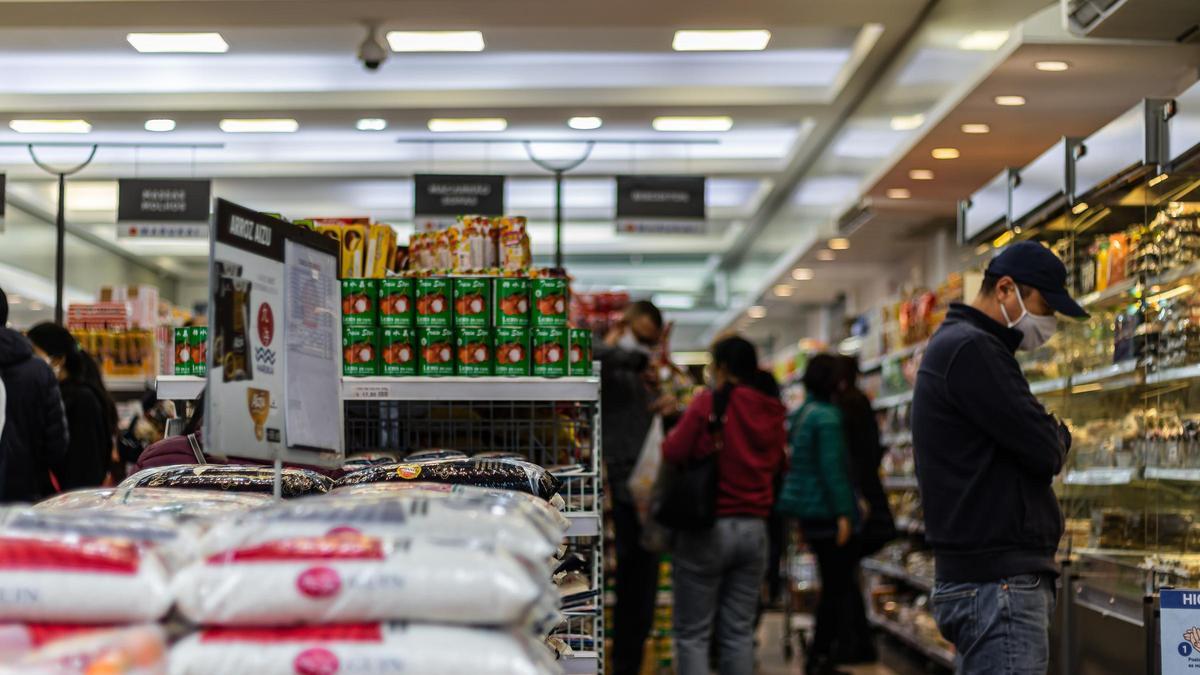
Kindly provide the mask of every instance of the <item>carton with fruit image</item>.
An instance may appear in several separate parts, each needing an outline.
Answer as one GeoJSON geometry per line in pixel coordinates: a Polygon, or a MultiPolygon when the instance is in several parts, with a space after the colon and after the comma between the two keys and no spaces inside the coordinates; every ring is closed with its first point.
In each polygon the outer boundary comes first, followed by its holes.
{"type": "Polygon", "coordinates": [[[456,342],[457,370],[458,375],[475,377],[492,375],[493,371],[492,344],[492,335],[489,328],[461,327],[456,330],[457,344],[456,342]]]}
{"type": "Polygon", "coordinates": [[[416,330],[407,326],[384,326],[381,331],[382,374],[386,376],[412,376],[417,374],[417,357],[416,330]]]}
{"type": "Polygon", "coordinates": [[[415,296],[416,326],[421,327],[439,327],[450,328],[452,315],[452,299],[451,279],[442,277],[417,279],[415,283],[415,296]]]}
{"type": "Polygon", "coordinates": [[[174,374],[177,376],[188,376],[193,375],[193,365],[190,344],[190,328],[184,327],[174,329],[174,374]]]}
{"type": "Polygon", "coordinates": [[[407,278],[385,278],[378,281],[379,291],[378,303],[379,309],[379,322],[381,326],[412,326],[415,311],[414,288],[414,280],[407,278]]]}
{"type": "Polygon", "coordinates": [[[593,376],[592,332],[588,329],[570,328],[568,332],[569,348],[569,375],[574,376],[593,376]]]}
{"type": "Polygon", "coordinates": [[[437,327],[423,327],[417,329],[419,345],[419,362],[418,373],[423,376],[444,376],[453,375],[455,371],[455,355],[453,331],[449,328],[437,327]]]}
{"type": "Polygon", "coordinates": [[[188,340],[191,362],[191,375],[202,377],[207,376],[207,352],[208,330],[207,326],[196,326],[188,329],[188,340]]]}
{"type": "Polygon", "coordinates": [[[343,279],[341,283],[342,289],[342,313],[344,326],[376,326],[376,311],[378,295],[377,281],[370,279],[343,279]]]}
{"type": "Polygon", "coordinates": [[[568,337],[567,328],[542,326],[533,328],[531,353],[532,359],[532,372],[534,376],[549,377],[560,377],[565,376],[569,373],[568,337]]]}
{"type": "Polygon", "coordinates": [[[378,358],[377,329],[373,327],[353,326],[345,326],[343,330],[343,376],[358,377],[373,376],[378,374],[378,358]]]}
{"type": "Polygon", "coordinates": [[[529,329],[524,327],[500,326],[494,329],[495,359],[494,373],[498,376],[521,377],[530,375],[529,344],[529,329]]]}
{"type": "Polygon", "coordinates": [[[491,296],[491,279],[480,277],[462,277],[454,279],[454,322],[456,327],[487,327],[489,323],[489,313],[488,309],[491,296]]]}
{"type": "Polygon", "coordinates": [[[559,277],[534,278],[531,283],[533,299],[532,306],[532,325],[536,327],[542,326],[565,327],[567,323],[568,304],[569,306],[567,279],[559,277]]]}
{"type": "Polygon", "coordinates": [[[499,278],[494,280],[493,289],[493,325],[497,327],[504,326],[524,327],[529,325],[530,293],[530,280],[523,278],[499,278]]]}

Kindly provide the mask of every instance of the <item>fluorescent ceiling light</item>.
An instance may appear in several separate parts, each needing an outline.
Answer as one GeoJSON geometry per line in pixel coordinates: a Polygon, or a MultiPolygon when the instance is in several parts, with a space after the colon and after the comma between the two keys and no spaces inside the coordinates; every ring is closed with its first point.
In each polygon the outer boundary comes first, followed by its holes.
{"type": "Polygon", "coordinates": [[[733,119],[728,116],[691,117],[677,116],[664,116],[655,118],[652,123],[653,128],[658,131],[669,132],[681,131],[704,132],[714,132],[727,131],[733,127],[733,119]]]}
{"type": "Polygon", "coordinates": [[[969,134],[985,134],[990,133],[990,126],[983,123],[968,123],[961,125],[961,132],[969,134]]]}
{"type": "Polygon", "coordinates": [[[794,288],[788,284],[777,284],[773,289],[774,295],[778,297],[791,297],[794,292],[794,288]]]}
{"type": "Polygon", "coordinates": [[[227,133],[290,133],[298,130],[299,125],[296,120],[288,118],[275,118],[253,119],[227,118],[220,121],[219,126],[221,130],[227,133]]]}
{"type": "Polygon", "coordinates": [[[816,256],[818,260],[825,262],[830,262],[836,259],[836,255],[833,250],[825,249],[819,251],[816,256]]]}
{"type": "Polygon", "coordinates": [[[761,319],[766,317],[767,311],[765,307],[760,305],[751,306],[747,311],[747,316],[752,319],[761,319]]]}
{"type": "Polygon", "coordinates": [[[1073,214],[1078,215],[1083,213],[1088,210],[1089,206],[1086,202],[1081,202],[1074,205],[1071,210],[1073,214]]]}
{"type": "Polygon", "coordinates": [[[479,52],[485,50],[485,43],[481,31],[390,31],[385,36],[393,52],[479,52]]]}
{"type": "Polygon", "coordinates": [[[591,130],[600,128],[603,123],[601,117],[591,116],[579,116],[570,118],[567,123],[570,128],[578,130],[591,130]]]}
{"type": "Polygon", "coordinates": [[[756,29],[758,30],[679,30],[675,33],[672,46],[675,51],[760,51],[766,48],[772,36],[768,30],[756,29]]]}
{"type": "Polygon", "coordinates": [[[1158,185],[1165,181],[1169,178],[1169,174],[1163,173],[1152,179],[1147,183],[1148,187],[1153,187],[1158,185]]]}
{"type": "Polygon", "coordinates": [[[229,46],[220,34],[215,32],[207,33],[127,33],[127,40],[138,52],[145,53],[224,53],[228,51],[229,46]]]}
{"type": "Polygon", "coordinates": [[[956,148],[942,147],[944,148],[936,148],[931,151],[931,156],[935,159],[943,160],[956,159],[960,156],[960,151],[956,148]]]}
{"type": "Polygon", "coordinates": [[[92,128],[91,124],[85,120],[79,119],[15,119],[10,121],[9,126],[12,130],[21,133],[48,134],[82,134],[89,133],[92,128]]]}
{"type": "Polygon", "coordinates": [[[992,30],[981,30],[972,32],[960,38],[957,44],[959,49],[971,51],[993,51],[1000,48],[1008,39],[1009,35],[1008,31],[992,30]]]}
{"type": "Polygon", "coordinates": [[[909,199],[911,196],[911,192],[905,188],[891,188],[886,190],[886,194],[887,198],[897,200],[909,199]]]}
{"type": "Polygon", "coordinates": [[[925,121],[924,115],[920,113],[909,115],[893,116],[890,121],[890,125],[891,129],[899,131],[905,131],[919,128],[925,121]]]}
{"type": "Polygon", "coordinates": [[[433,132],[500,132],[507,129],[507,121],[503,118],[433,118],[428,121],[427,128],[433,132]]]}
{"type": "Polygon", "coordinates": [[[807,268],[797,268],[792,271],[791,275],[794,280],[801,281],[806,281],[811,280],[815,277],[813,269],[807,268]]]}
{"type": "Polygon", "coordinates": [[[145,131],[158,132],[169,132],[175,130],[176,126],[176,122],[172,119],[160,118],[147,120],[144,125],[145,131]]]}
{"type": "Polygon", "coordinates": [[[834,238],[829,240],[828,245],[829,249],[836,251],[844,250],[848,250],[851,244],[848,238],[834,238]]]}
{"type": "Polygon", "coordinates": [[[363,118],[356,121],[356,129],[363,131],[381,131],[386,129],[388,125],[386,120],[379,118],[363,118]]]}
{"type": "Polygon", "coordinates": [[[1059,61],[1049,60],[1047,61],[1039,61],[1035,63],[1035,68],[1040,71],[1049,72],[1062,72],[1068,70],[1070,66],[1066,61],[1059,61]]]}
{"type": "Polygon", "coordinates": [[[1020,106],[1025,105],[1026,100],[1023,96],[1015,95],[1001,95],[995,97],[994,101],[997,105],[1006,106],[1020,106]]]}
{"type": "Polygon", "coordinates": [[[930,180],[934,180],[934,171],[927,169],[912,169],[908,174],[910,179],[915,180],[922,180],[926,181],[930,180]]]}
{"type": "Polygon", "coordinates": [[[998,249],[1004,247],[1013,240],[1015,234],[1012,230],[1005,230],[1004,232],[993,240],[993,247],[998,249]]]}
{"type": "Polygon", "coordinates": [[[689,310],[694,308],[697,302],[696,296],[682,293],[658,293],[651,296],[652,302],[661,309],[680,310],[689,310]]]}

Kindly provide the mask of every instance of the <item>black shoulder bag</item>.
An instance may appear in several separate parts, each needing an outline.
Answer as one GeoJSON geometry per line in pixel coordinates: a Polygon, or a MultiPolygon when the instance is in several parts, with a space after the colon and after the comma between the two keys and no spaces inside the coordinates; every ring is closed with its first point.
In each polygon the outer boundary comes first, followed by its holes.
{"type": "Polygon", "coordinates": [[[680,531],[698,531],[711,529],[716,523],[716,510],[719,454],[723,447],[723,426],[732,386],[727,386],[714,392],[712,413],[709,418],[707,430],[713,442],[714,450],[701,457],[695,457],[682,465],[663,464],[654,492],[652,503],[653,518],[663,526],[680,531]]]}

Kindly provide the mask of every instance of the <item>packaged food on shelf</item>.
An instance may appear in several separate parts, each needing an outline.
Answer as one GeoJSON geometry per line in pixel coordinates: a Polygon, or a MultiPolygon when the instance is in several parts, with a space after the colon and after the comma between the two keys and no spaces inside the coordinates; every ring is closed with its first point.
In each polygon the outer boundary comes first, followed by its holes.
{"type": "Polygon", "coordinates": [[[414,297],[415,285],[413,279],[401,277],[390,277],[379,280],[379,297],[378,301],[379,313],[379,322],[381,326],[402,326],[411,327],[414,322],[414,312],[415,304],[414,297]]]}
{"type": "Polygon", "coordinates": [[[401,464],[374,466],[343,477],[337,481],[336,488],[367,483],[394,482],[424,482],[469,485],[487,488],[521,491],[549,500],[557,494],[562,483],[547,470],[532,463],[516,460],[470,459],[436,461],[425,464],[401,464]]]}
{"type": "Polygon", "coordinates": [[[371,224],[369,228],[369,238],[367,242],[365,253],[364,276],[378,279],[384,277],[389,270],[393,270],[397,247],[395,230],[388,224],[371,224]]]}
{"type": "Polygon", "coordinates": [[[454,326],[459,327],[489,327],[491,317],[489,306],[492,296],[492,279],[483,277],[456,277],[454,281],[454,326]]]}
{"type": "Polygon", "coordinates": [[[447,273],[453,270],[455,250],[459,233],[453,229],[443,229],[432,235],[433,247],[432,245],[434,270],[443,273],[447,273]]]}
{"type": "Polygon", "coordinates": [[[190,337],[190,328],[186,327],[174,328],[174,374],[177,376],[192,376],[194,367],[193,364],[194,360],[191,352],[190,337]]]}
{"type": "Polygon", "coordinates": [[[417,327],[450,327],[452,323],[452,282],[450,278],[444,277],[417,278],[415,282],[416,312],[415,319],[417,327]]]}
{"type": "Polygon", "coordinates": [[[492,375],[494,371],[494,360],[492,334],[491,329],[484,327],[472,327],[466,326],[456,328],[456,371],[458,375],[473,377],[488,376],[492,375]]]}
{"type": "Polygon", "coordinates": [[[90,628],[77,626],[0,624],[0,675],[165,675],[167,671],[167,645],[164,629],[154,625],[108,628],[90,628]],[[11,646],[24,645],[28,648],[10,658],[5,658],[5,643],[11,646]]]}
{"type": "MultiPolygon", "coordinates": [[[[270,467],[231,464],[225,465],[176,465],[142,470],[125,479],[118,487],[118,491],[142,488],[166,488],[196,490],[272,494],[274,490],[275,471],[270,467]]],[[[330,479],[312,470],[290,467],[283,469],[281,475],[282,497],[289,498],[328,492],[332,485],[330,479]]]]}
{"type": "Polygon", "coordinates": [[[569,349],[570,357],[569,374],[573,376],[593,376],[593,358],[592,343],[593,335],[591,329],[581,328],[569,328],[569,349]]]}
{"type": "Polygon", "coordinates": [[[561,277],[538,277],[531,280],[531,287],[533,299],[532,304],[531,324],[535,327],[565,327],[567,323],[567,312],[569,304],[569,292],[567,280],[561,277]]]}
{"type": "Polygon", "coordinates": [[[528,270],[532,264],[532,258],[526,218],[518,216],[500,218],[498,224],[498,249],[499,267],[503,273],[520,273],[528,270]]]}
{"type": "Polygon", "coordinates": [[[495,348],[495,374],[499,376],[518,377],[527,376],[531,374],[530,361],[530,330],[526,327],[502,327],[496,327],[494,332],[495,348]]]}
{"type": "Polygon", "coordinates": [[[562,671],[553,663],[549,651],[516,633],[466,627],[413,624],[354,624],[350,625],[289,628],[251,628],[205,629],[182,640],[170,650],[171,675],[227,675],[240,672],[267,675],[323,674],[339,672],[340,664],[354,664],[364,673],[412,672],[424,675],[552,675],[562,671]]]}
{"type": "Polygon", "coordinates": [[[385,539],[344,532],[325,536],[285,539],[225,551],[196,562],[179,572],[172,583],[180,613],[195,624],[207,626],[282,626],[403,620],[484,626],[521,627],[536,625],[554,612],[558,600],[543,570],[505,552],[468,539],[385,539]]]}
{"type": "Polygon", "coordinates": [[[455,374],[455,363],[454,330],[448,327],[418,327],[417,332],[419,349],[418,358],[418,373],[423,376],[450,376],[455,374]]]}
{"type": "Polygon", "coordinates": [[[381,330],[382,374],[386,376],[412,376],[417,374],[418,352],[416,337],[417,330],[409,326],[383,326],[381,330]]]}
{"type": "Polygon", "coordinates": [[[491,218],[485,216],[462,215],[451,228],[457,231],[454,242],[453,270],[458,273],[475,274],[483,272],[494,266],[496,253],[493,249],[495,243],[491,236],[492,226],[491,218]]]}
{"type": "MultiPolygon", "coordinates": [[[[419,483],[399,481],[363,483],[339,487],[334,490],[334,495],[350,495],[370,498],[379,497],[390,497],[399,493],[414,491],[419,492],[423,496],[443,496],[452,498],[463,497],[470,498],[482,496],[507,502],[521,502],[529,505],[533,517],[541,522],[551,532],[565,533],[569,525],[569,520],[561,513],[566,504],[559,494],[554,496],[548,501],[530,493],[469,485],[438,483],[419,483]]],[[[356,468],[365,468],[370,465],[364,465],[356,468]]]]}
{"type": "Polygon", "coordinates": [[[404,459],[406,463],[417,463],[430,462],[451,459],[467,459],[469,456],[461,451],[447,448],[427,448],[414,451],[406,455],[404,459]]]}
{"type": "Polygon", "coordinates": [[[343,326],[374,326],[377,322],[378,287],[375,279],[346,278],[341,280],[342,306],[342,320],[343,326]]]}
{"type": "Polygon", "coordinates": [[[530,280],[525,278],[514,278],[500,277],[493,282],[494,293],[492,305],[493,311],[493,325],[497,327],[526,327],[530,325],[530,280]]]}
{"type": "Polygon", "coordinates": [[[370,231],[369,225],[364,224],[342,226],[341,241],[341,253],[340,257],[342,278],[362,278],[367,276],[367,261],[366,252],[370,231]]]}
{"type": "Polygon", "coordinates": [[[560,377],[568,375],[569,367],[567,329],[562,327],[539,326],[533,328],[531,334],[532,372],[534,376],[551,377],[560,377]]]}
{"type": "Polygon", "coordinates": [[[229,492],[211,489],[187,489],[138,487],[138,488],[79,490],[60,494],[42,501],[33,506],[33,510],[60,511],[80,511],[99,510],[109,514],[127,514],[138,517],[167,517],[184,522],[224,516],[245,511],[269,503],[273,496],[267,492],[229,492]]]}
{"type": "Polygon", "coordinates": [[[365,377],[377,375],[379,371],[378,329],[372,326],[344,326],[343,331],[343,375],[349,377],[365,377]]]}

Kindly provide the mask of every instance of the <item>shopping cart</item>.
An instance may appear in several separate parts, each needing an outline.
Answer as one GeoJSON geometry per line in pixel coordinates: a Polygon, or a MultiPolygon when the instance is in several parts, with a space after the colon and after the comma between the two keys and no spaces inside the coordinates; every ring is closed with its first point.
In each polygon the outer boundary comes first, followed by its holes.
{"type": "Polygon", "coordinates": [[[800,535],[798,527],[790,523],[785,531],[786,543],[783,565],[785,587],[783,601],[784,616],[782,645],[784,659],[790,662],[795,656],[798,647],[800,655],[806,658],[806,649],[815,626],[815,613],[820,591],[819,575],[815,556],[807,548],[800,535]]]}

